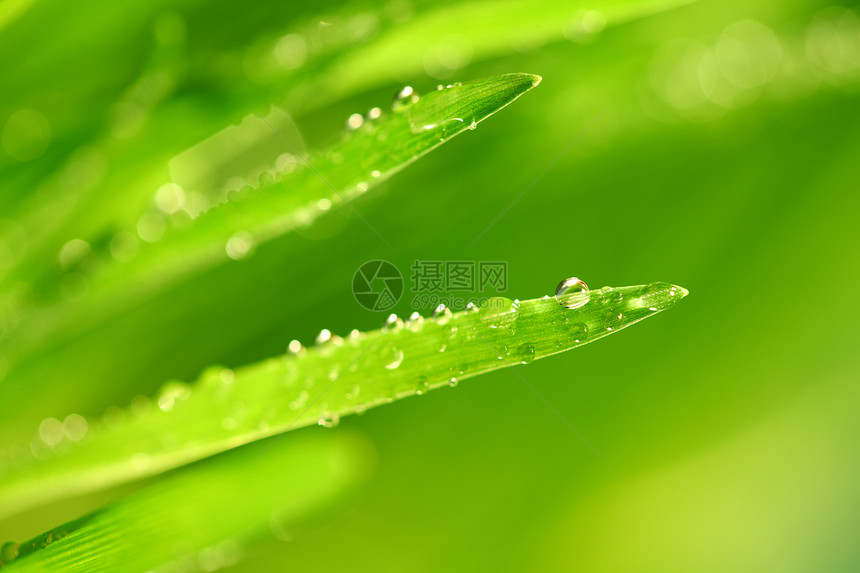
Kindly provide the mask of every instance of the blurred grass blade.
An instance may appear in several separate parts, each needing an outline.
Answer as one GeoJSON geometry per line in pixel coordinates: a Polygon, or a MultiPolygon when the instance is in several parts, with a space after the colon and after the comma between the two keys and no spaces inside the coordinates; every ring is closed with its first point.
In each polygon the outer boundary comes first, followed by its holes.
{"type": "Polygon", "coordinates": [[[605,28],[689,4],[696,0],[595,0],[575,2],[568,0],[553,0],[541,3],[538,10],[533,3],[519,0],[480,0],[436,6],[408,22],[392,27],[377,40],[336,60],[334,70],[326,70],[323,78],[326,90],[319,90],[322,97],[309,98],[301,89],[291,92],[290,104],[310,109],[327,104],[377,84],[394,81],[398,78],[411,77],[423,71],[434,77],[447,77],[471,61],[480,61],[517,51],[529,51],[550,43],[566,40],[586,44],[605,28]]]}
{"type": "Polygon", "coordinates": [[[56,420],[40,427],[51,446],[35,437],[32,447],[37,458],[19,459],[0,473],[0,516],[74,493],[81,493],[150,475],[256,440],[310,424],[332,425],[345,415],[451,384],[484,372],[541,358],[595,341],[673,306],[687,294],[684,289],[665,283],[593,290],[586,305],[571,310],[550,297],[519,302],[494,297],[485,308],[415,319],[406,324],[395,320],[380,330],[352,334],[343,340],[323,330],[319,343],[309,350],[293,348],[294,353],[233,371],[217,369],[206,372],[193,388],[177,382],[167,384],[149,411],[136,404],[137,415],[108,429],[93,421],[90,434],[77,444],[62,440],[62,424],[56,420]],[[59,435],[55,441],[51,428],[59,424],[59,435]]]}
{"type": "Polygon", "coordinates": [[[276,536],[286,540],[334,510],[369,472],[373,453],[368,443],[349,433],[317,434],[281,441],[266,448],[246,448],[217,457],[176,472],[149,486],[88,515],[56,528],[18,546],[8,544],[3,553],[12,558],[2,571],[19,572],[37,571],[70,572],[211,571],[234,564],[257,542],[276,536]]]}
{"type": "MultiPolygon", "coordinates": [[[[192,42],[182,33],[160,34],[148,53],[149,63],[142,68],[116,55],[126,41],[151,32],[151,21],[182,30],[183,20],[176,15],[166,18],[159,6],[140,5],[97,23],[75,14],[73,26],[62,8],[41,5],[39,19],[7,38],[8,44],[0,47],[0,56],[17,63],[14,54],[48,37],[64,46],[66,50],[32,53],[26,65],[12,65],[6,83],[19,86],[14,98],[0,104],[0,118],[39,97],[45,77],[64,75],[86,78],[88,86],[111,85],[109,93],[97,93],[102,105],[90,105],[95,94],[83,89],[66,93],[62,102],[54,102],[50,121],[57,142],[77,141],[76,147],[52,146],[46,155],[54,160],[47,173],[40,162],[3,166],[0,153],[0,168],[9,186],[0,185],[0,204],[29,237],[18,245],[7,264],[17,263],[18,271],[41,263],[72,238],[92,239],[132,223],[141,214],[136,206],[145,204],[161,182],[153,179],[167,160],[220,129],[246,115],[249,110],[268,103],[285,103],[290,114],[298,116],[364,91],[430,73],[431,77],[450,78],[465,65],[559,41],[590,42],[604,28],[687,4],[692,0],[553,0],[536,6],[523,0],[481,1],[415,7],[408,19],[397,15],[404,7],[379,11],[378,34],[374,26],[361,35],[345,26],[328,26],[322,35],[316,22],[325,21],[367,21],[366,9],[349,6],[332,14],[330,9],[308,20],[300,11],[285,11],[277,16],[283,27],[266,30],[253,44],[218,48],[207,46],[204,37],[221,33],[208,27],[221,21],[204,17],[205,7],[191,9],[201,27],[192,42]],[[286,37],[315,48],[297,65],[284,65],[285,50],[281,40],[286,37]],[[188,50],[214,49],[207,57],[194,62],[193,73],[187,75],[188,50]],[[92,132],[91,125],[104,122],[104,109],[112,109],[115,119],[102,131],[92,132]],[[68,181],[77,177],[95,182],[71,193],[68,181]],[[154,99],[142,88],[157,79],[164,86],[154,99]],[[43,186],[37,202],[17,189],[43,186]],[[188,95],[187,84],[208,86],[211,93],[188,95]],[[224,60],[243,60],[243,66],[224,67],[224,60]],[[87,42],[78,39],[85,27],[87,42]],[[84,53],[79,45],[90,46],[84,53]]],[[[0,277],[7,270],[0,260],[0,277]]]]}
{"type": "MultiPolygon", "coordinates": [[[[223,262],[244,257],[257,245],[301,226],[306,226],[332,208],[345,207],[359,214],[351,202],[427,153],[464,131],[470,130],[538,84],[541,78],[531,74],[511,73],[441,89],[420,98],[414,94],[403,97],[388,111],[375,113],[373,118],[353,120],[353,128],[329,148],[301,159],[292,172],[265,173],[256,187],[245,187],[228,202],[212,208],[191,221],[183,217],[161,237],[141,246],[140,251],[126,262],[118,262],[106,253],[93,253],[82,264],[97,270],[85,279],[90,287],[86,299],[72,304],[60,302],[31,317],[9,343],[10,361],[48,337],[63,338],[152,295],[183,279],[223,262]]],[[[160,213],[151,213],[153,225],[163,229],[165,218],[160,213]]],[[[295,150],[284,138],[284,153],[295,150]]],[[[273,127],[272,138],[283,138],[273,127]]],[[[369,222],[370,232],[377,232],[369,222]]]]}

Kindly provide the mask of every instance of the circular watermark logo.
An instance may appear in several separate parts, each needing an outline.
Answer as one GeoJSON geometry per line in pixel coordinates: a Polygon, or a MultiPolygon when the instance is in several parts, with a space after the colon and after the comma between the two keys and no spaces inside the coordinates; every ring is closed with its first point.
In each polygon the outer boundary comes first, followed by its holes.
{"type": "Polygon", "coordinates": [[[401,272],[391,263],[384,260],[373,260],[365,263],[358,268],[353,276],[352,288],[355,299],[363,307],[372,311],[386,311],[393,307],[400,299],[403,293],[404,286],[401,272]]]}

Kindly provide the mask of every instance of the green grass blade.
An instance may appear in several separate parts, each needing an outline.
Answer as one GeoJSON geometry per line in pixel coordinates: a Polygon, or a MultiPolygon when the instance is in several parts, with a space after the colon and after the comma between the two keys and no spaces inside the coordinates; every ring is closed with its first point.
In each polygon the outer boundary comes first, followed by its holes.
{"type": "MultiPolygon", "coordinates": [[[[61,338],[95,323],[192,275],[234,258],[240,258],[255,246],[296,228],[306,226],[332,208],[347,208],[360,215],[351,202],[427,153],[501,110],[540,82],[540,76],[522,73],[511,73],[441,89],[420,98],[413,96],[395,103],[392,109],[350,131],[328,149],[312,154],[295,171],[261,179],[255,188],[247,188],[231,200],[169,230],[164,237],[151,244],[144,244],[134,258],[120,263],[103,252],[101,260],[89,260],[86,265],[99,270],[87,278],[89,293],[85,300],[72,304],[60,302],[38,314],[9,343],[10,361],[49,336],[61,338]]],[[[293,150],[285,140],[284,152],[293,150]]],[[[273,131],[272,139],[281,135],[273,131]]]]}
{"type": "Polygon", "coordinates": [[[0,557],[2,571],[26,572],[37,571],[72,572],[209,571],[231,565],[243,557],[254,545],[275,535],[286,540],[334,512],[369,472],[373,457],[371,445],[353,434],[316,433],[278,442],[270,447],[247,448],[217,457],[166,476],[161,480],[103,508],[20,544],[9,545],[3,550],[7,558],[13,557],[4,568],[0,557]]]}
{"type": "Polygon", "coordinates": [[[606,28],[689,4],[696,0],[595,0],[584,2],[561,0],[542,2],[538,10],[531,2],[513,1],[480,0],[434,7],[413,20],[393,27],[376,41],[337,60],[333,70],[327,70],[323,78],[325,87],[320,98],[309,98],[301,90],[291,94],[296,104],[311,109],[395,78],[413,76],[423,70],[437,77],[447,77],[470,60],[480,61],[519,51],[532,50],[547,44],[565,40],[587,43],[606,28]]]}
{"type": "Polygon", "coordinates": [[[205,373],[192,388],[182,383],[169,383],[149,410],[109,430],[94,422],[89,437],[76,444],[60,443],[60,453],[42,443],[34,443],[42,460],[24,459],[0,473],[0,514],[6,514],[71,494],[95,490],[148,475],[152,475],[249,442],[311,424],[334,425],[343,416],[448,385],[488,371],[541,358],[597,340],[671,307],[687,294],[685,289],[665,283],[593,290],[586,305],[568,310],[550,297],[519,302],[500,297],[491,299],[485,308],[410,320],[406,325],[397,320],[380,330],[352,334],[342,339],[325,332],[316,346],[233,371],[215,369],[205,373]]]}

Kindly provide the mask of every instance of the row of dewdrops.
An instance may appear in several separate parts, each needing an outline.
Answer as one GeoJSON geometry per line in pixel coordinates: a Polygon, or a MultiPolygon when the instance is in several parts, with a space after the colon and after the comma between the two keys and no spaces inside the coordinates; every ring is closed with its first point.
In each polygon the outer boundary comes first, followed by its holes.
{"type": "MultiPolygon", "coordinates": [[[[236,190],[247,186],[249,181],[244,178],[234,177],[226,181],[222,190],[210,198],[199,192],[188,192],[179,185],[172,182],[161,185],[153,196],[154,210],[143,214],[136,223],[136,234],[129,231],[120,231],[113,236],[109,244],[109,250],[112,257],[122,263],[134,258],[142,241],[152,243],[159,241],[167,231],[170,223],[178,227],[190,225],[196,216],[220,202],[229,200],[229,190],[236,190]]],[[[61,247],[58,256],[61,267],[66,271],[92,252],[90,244],[81,239],[72,239],[61,247]]],[[[238,232],[227,240],[225,251],[230,258],[237,260],[246,257],[254,248],[254,237],[248,232],[238,232]]],[[[286,175],[295,171],[301,161],[293,153],[283,153],[275,159],[274,171],[270,172],[273,177],[286,175]]],[[[349,116],[346,123],[347,129],[357,129],[368,122],[380,118],[382,114],[380,107],[374,107],[364,115],[355,113],[349,116]]],[[[323,197],[308,205],[311,210],[328,211],[332,206],[332,199],[323,197]]],[[[411,101],[417,97],[412,88],[408,86],[395,96],[397,101],[411,101]]],[[[309,222],[311,218],[307,211],[297,213],[298,223],[309,222]]],[[[369,188],[368,182],[359,182],[356,186],[357,192],[366,192],[369,188]]],[[[376,179],[382,176],[380,170],[370,170],[369,179],[376,179]]],[[[76,299],[74,289],[69,289],[67,298],[76,299]]]]}

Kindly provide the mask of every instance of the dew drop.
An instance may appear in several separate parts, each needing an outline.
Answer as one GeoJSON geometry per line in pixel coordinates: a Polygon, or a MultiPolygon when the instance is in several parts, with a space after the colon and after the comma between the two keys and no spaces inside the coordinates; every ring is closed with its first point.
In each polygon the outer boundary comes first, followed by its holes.
{"type": "Polygon", "coordinates": [[[380,177],[381,176],[381,172],[378,170],[372,170],[370,174],[371,174],[371,177],[376,178],[380,177]]]}
{"type": "Polygon", "coordinates": [[[415,332],[420,331],[423,325],[424,319],[417,311],[410,315],[406,324],[407,328],[411,331],[415,332]]]}
{"type": "Polygon", "coordinates": [[[64,419],[63,424],[65,436],[72,441],[78,441],[84,438],[88,431],[88,422],[84,417],[74,413],[69,415],[64,419]]]}
{"type": "Polygon", "coordinates": [[[291,354],[299,354],[304,350],[302,345],[300,341],[293,339],[288,345],[288,352],[291,354]]]}
{"type": "Polygon", "coordinates": [[[108,407],[103,416],[103,421],[106,427],[113,429],[120,427],[124,422],[126,417],[126,413],[123,409],[116,406],[108,407]]]}
{"type": "Polygon", "coordinates": [[[337,426],[340,422],[340,418],[339,414],[330,412],[325,412],[318,420],[318,425],[328,428],[332,428],[337,426]]]}
{"type": "Polygon", "coordinates": [[[16,542],[11,541],[4,543],[0,549],[0,563],[7,564],[11,562],[17,558],[19,554],[20,545],[16,542]]]}
{"type": "Polygon", "coordinates": [[[65,430],[62,422],[61,422],[55,418],[50,417],[43,420],[39,426],[39,436],[43,442],[49,446],[53,447],[61,442],[65,434],[65,430]]]}
{"type": "Polygon", "coordinates": [[[432,314],[433,318],[436,319],[439,324],[443,324],[451,318],[453,314],[451,310],[443,304],[439,304],[434,310],[432,314]]]}
{"type": "Polygon", "coordinates": [[[588,336],[589,329],[587,324],[582,322],[578,322],[580,323],[575,323],[569,326],[570,335],[574,338],[575,342],[579,343],[587,340],[588,336]]]}
{"type": "Polygon", "coordinates": [[[478,306],[472,301],[470,301],[467,305],[465,310],[467,311],[465,312],[475,312],[479,310],[478,306]]]}
{"type": "Polygon", "coordinates": [[[515,305],[512,300],[502,297],[491,297],[481,308],[481,320],[488,328],[495,329],[508,329],[512,335],[516,333],[516,324],[518,317],[518,312],[519,304],[515,305]]]}
{"type": "Polygon", "coordinates": [[[395,97],[392,107],[394,112],[400,112],[405,110],[418,101],[419,101],[419,96],[413,89],[411,86],[405,86],[395,97]]]}
{"type": "Polygon", "coordinates": [[[176,381],[177,382],[169,382],[163,386],[159,394],[156,402],[160,410],[167,412],[172,410],[177,403],[187,398],[190,394],[191,390],[189,386],[185,383],[176,381]]]}
{"type": "Polygon", "coordinates": [[[59,262],[65,271],[91,252],[91,248],[89,243],[80,239],[72,239],[63,245],[59,253],[59,262]]]}
{"type": "Polygon", "coordinates": [[[317,345],[323,344],[330,341],[332,337],[331,331],[327,329],[322,329],[315,339],[317,345]]]}
{"type": "Polygon", "coordinates": [[[623,314],[619,313],[616,309],[610,309],[605,311],[603,317],[603,321],[605,325],[606,330],[610,332],[619,328],[622,324],[623,318],[623,314]]]}
{"type": "Polygon", "coordinates": [[[456,377],[451,377],[448,382],[449,386],[454,387],[458,385],[459,381],[456,377]]]}
{"type": "Polygon", "coordinates": [[[358,129],[363,124],[364,120],[363,116],[359,113],[355,113],[350,115],[347,121],[347,128],[353,130],[358,129]]]}
{"type": "Polygon", "coordinates": [[[309,396],[308,392],[303,390],[297,397],[289,403],[289,408],[292,410],[298,410],[306,405],[309,396]]]}
{"type": "Polygon", "coordinates": [[[403,351],[391,345],[389,350],[386,355],[386,361],[385,368],[388,370],[394,370],[398,368],[401,364],[403,360],[404,356],[403,351]]]}
{"type": "Polygon", "coordinates": [[[396,314],[392,313],[386,319],[382,329],[384,331],[394,330],[403,327],[403,322],[396,314]]]}
{"type": "Polygon", "coordinates": [[[429,383],[426,377],[421,376],[419,379],[417,384],[416,393],[417,395],[421,395],[425,393],[429,390],[429,383]]]}
{"type": "Polygon", "coordinates": [[[520,345],[517,350],[518,357],[519,357],[522,364],[526,364],[530,363],[534,360],[535,356],[535,347],[531,344],[527,344],[520,345]]]}
{"type": "Polygon", "coordinates": [[[156,242],[163,236],[166,229],[166,225],[164,219],[160,214],[154,213],[148,213],[141,216],[137,223],[137,229],[139,237],[146,242],[156,242]]]}
{"type": "Polygon", "coordinates": [[[254,239],[248,232],[238,232],[227,241],[225,249],[228,257],[234,260],[239,260],[244,258],[250,253],[254,246],[254,239]]]}
{"type": "Polygon", "coordinates": [[[147,396],[139,395],[134,397],[131,401],[130,407],[131,411],[135,416],[142,417],[146,415],[150,412],[152,405],[150,400],[147,396]]]}
{"type": "Polygon", "coordinates": [[[508,356],[510,352],[507,346],[508,345],[503,344],[499,350],[497,354],[497,358],[500,360],[504,360],[505,356],[508,356]]]}
{"type": "Polygon", "coordinates": [[[570,277],[560,282],[556,289],[555,297],[559,304],[568,309],[574,309],[582,307],[589,302],[590,296],[588,287],[586,283],[580,279],[575,277],[570,277]]]}
{"type": "Polygon", "coordinates": [[[380,118],[382,114],[382,110],[378,107],[375,107],[368,111],[367,115],[367,119],[370,120],[374,120],[380,118]]]}

